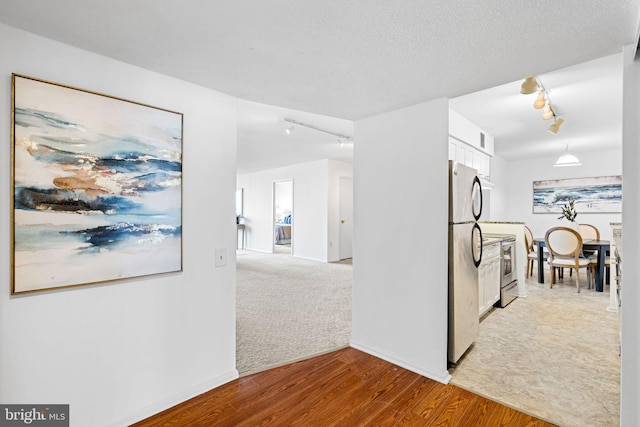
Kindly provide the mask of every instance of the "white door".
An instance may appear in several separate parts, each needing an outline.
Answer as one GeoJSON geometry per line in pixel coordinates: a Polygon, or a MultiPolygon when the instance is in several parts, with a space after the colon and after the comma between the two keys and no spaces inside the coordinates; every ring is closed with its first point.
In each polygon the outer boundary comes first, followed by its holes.
{"type": "Polygon", "coordinates": [[[352,258],[353,215],[353,179],[349,178],[341,177],[339,185],[339,218],[340,222],[339,227],[339,256],[340,260],[352,258]]]}

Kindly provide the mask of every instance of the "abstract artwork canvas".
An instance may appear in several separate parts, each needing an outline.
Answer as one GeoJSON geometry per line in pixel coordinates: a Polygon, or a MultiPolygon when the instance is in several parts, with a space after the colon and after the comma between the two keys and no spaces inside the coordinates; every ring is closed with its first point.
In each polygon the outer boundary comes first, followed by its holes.
{"type": "Polygon", "coordinates": [[[122,99],[20,75],[13,74],[12,145],[12,228],[13,240],[12,263],[12,294],[16,294],[111,281],[155,274],[182,271],[182,114],[122,99]]]}
{"type": "Polygon", "coordinates": [[[562,206],[573,200],[578,213],[618,213],[622,211],[622,176],[606,176],[602,177],[564,179],[537,181],[533,181],[533,213],[562,213],[562,206]]]}

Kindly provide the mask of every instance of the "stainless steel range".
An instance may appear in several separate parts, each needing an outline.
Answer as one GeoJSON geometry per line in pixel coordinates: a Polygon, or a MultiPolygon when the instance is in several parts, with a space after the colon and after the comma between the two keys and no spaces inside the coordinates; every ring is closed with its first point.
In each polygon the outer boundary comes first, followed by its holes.
{"type": "Polygon", "coordinates": [[[503,239],[501,243],[501,282],[500,301],[495,305],[503,308],[511,302],[517,297],[516,257],[516,241],[515,236],[510,236],[503,239]]]}
{"type": "Polygon", "coordinates": [[[517,297],[516,254],[516,240],[515,235],[503,234],[493,234],[485,233],[483,237],[492,238],[496,238],[501,240],[500,261],[500,299],[494,306],[504,308],[517,297]]]}

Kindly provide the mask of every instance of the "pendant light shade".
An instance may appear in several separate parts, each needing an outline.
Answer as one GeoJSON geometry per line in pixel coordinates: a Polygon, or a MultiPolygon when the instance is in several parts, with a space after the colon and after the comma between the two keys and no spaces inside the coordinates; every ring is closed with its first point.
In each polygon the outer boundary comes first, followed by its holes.
{"type": "Polygon", "coordinates": [[[538,92],[538,93],[536,101],[534,103],[534,108],[539,109],[541,109],[546,105],[545,92],[542,90],[538,92]]]}
{"type": "Polygon", "coordinates": [[[552,133],[556,135],[558,131],[561,125],[562,125],[564,121],[565,120],[561,118],[557,118],[555,122],[551,125],[549,126],[547,130],[552,133]]]}
{"type": "Polygon", "coordinates": [[[521,93],[524,94],[531,94],[535,92],[538,88],[538,84],[535,77],[533,76],[527,76],[521,86],[521,93]]]}
{"type": "Polygon", "coordinates": [[[558,159],[554,165],[554,167],[580,166],[582,164],[578,158],[568,152],[568,146],[567,144],[565,151],[558,159]]]}

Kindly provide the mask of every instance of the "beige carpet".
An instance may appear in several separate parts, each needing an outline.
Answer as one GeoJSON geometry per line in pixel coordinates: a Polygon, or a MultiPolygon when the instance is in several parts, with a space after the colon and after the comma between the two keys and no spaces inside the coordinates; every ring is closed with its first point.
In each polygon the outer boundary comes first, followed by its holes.
{"type": "Polygon", "coordinates": [[[351,304],[352,266],[348,263],[324,263],[294,258],[282,248],[275,248],[284,253],[266,254],[245,250],[237,251],[237,309],[236,352],[237,368],[241,376],[348,346],[351,336],[351,304]]]}
{"type": "Polygon", "coordinates": [[[580,294],[576,293],[575,281],[569,278],[549,289],[549,284],[538,285],[535,275],[528,283],[528,298],[519,298],[504,309],[495,309],[481,321],[479,339],[454,370],[450,370],[453,384],[561,426],[574,427],[619,425],[620,373],[618,314],[607,311],[609,300],[608,285],[603,293],[582,289],[580,294]]]}

